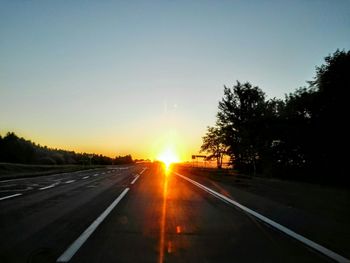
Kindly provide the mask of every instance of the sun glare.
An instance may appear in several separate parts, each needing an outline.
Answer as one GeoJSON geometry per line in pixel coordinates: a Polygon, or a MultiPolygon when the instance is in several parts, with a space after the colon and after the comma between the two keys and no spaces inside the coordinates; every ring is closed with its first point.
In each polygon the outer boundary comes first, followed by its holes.
{"type": "Polygon", "coordinates": [[[174,149],[168,148],[160,154],[159,155],[157,158],[158,160],[163,162],[166,165],[166,169],[168,169],[171,164],[174,163],[179,162],[179,160],[178,155],[172,150],[174,149]]]}

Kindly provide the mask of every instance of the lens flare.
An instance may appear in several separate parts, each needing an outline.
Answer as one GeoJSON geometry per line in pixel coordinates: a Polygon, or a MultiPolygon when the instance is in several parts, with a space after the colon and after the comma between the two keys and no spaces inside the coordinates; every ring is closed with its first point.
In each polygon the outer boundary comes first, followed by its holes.
{"type": "Polygon", "coordinates": [[[167,170],[168,168],[169,170],[170,165],[173,163],[179,162],[179,160],[178,156],[172,148],[168,148],[160,154],[158,155],[157,159],[165,164],[167,170]]]}

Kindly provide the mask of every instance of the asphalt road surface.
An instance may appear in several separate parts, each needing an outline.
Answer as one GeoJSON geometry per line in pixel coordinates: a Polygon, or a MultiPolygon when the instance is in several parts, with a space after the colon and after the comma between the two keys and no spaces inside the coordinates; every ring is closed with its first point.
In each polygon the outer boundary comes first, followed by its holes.
{"type": "Polygon", "coordinates": [[[146,165],[118,166],[102,169],[25,179],[5,181],[0,182],[0,262],[140,262],[334,262],[327,257],[309,248],[300,242],[268,226],[252,216],[206,192],[173,173],[166,174],[160,165],[146,165]]]}

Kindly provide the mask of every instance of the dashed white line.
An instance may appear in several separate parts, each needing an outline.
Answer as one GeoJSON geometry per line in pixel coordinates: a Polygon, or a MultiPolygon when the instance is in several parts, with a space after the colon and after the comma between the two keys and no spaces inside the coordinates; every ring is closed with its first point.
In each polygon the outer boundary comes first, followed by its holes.
{"type": "Polygon", "coordinates": [[[84,243],[103,221],[113,209],[122,199],[127,193],[129,190],[129,188],[126,188],[113,202],[85,231],[72,243],[62,255],[58,258],[56,262],[68,262],[75,254],[84,243]]]}
{"type": "Polygon", "coordinates": [[[15,194],[3,197],[0,198],[0,202],[2,200],[9,199],[15,197],[23,195],[21,194],[23,193],[18,193],[16,194],[15,194]]]}
{"type": "Polygon", "coordinates": [[[140,176],[141,175],[137,175],[131,183],[132,184],[134,184],[136,181],[140,176]]]}
{"type": "Polygon", "coordinates": [[[95,177],[99,175],[100,174],[94,174],[93,176],[95,177]]]}
{"type": "Polygon", "coordinates": [[[336,262],[349,263],[350,260],[326,248],[303,236],[272,220],[254,211],[249,208],[244,206],[237,202],[213,190],[191,179],[176,172],[173,173],[193,184],[217,198],[223,201],[233,205],[239,208],[245,212],[259,219],[265,223],[275,228],[289,236],[297,240],[319,252],[323,254],[336,261],[336,262]]]}
{"type": "Polygon", "coordinates": [[[39,190],[44,190],[55,187],[57,184],[58,183],[56,183],[43,187],[39,188],[39,190]]]}
{"type": "Polygon", "coordinates": [[[77,180],[70,180],[68,181],[64,182],[67,184],[69,184],[75,182],[77,180]]]}
{"type": "Polygon", "coordinates": [[[88,179],[89,177],[90,176],[86,176],[81,179],[88,179]]]}
{"type": "Polygon", "coordinates": [[[140,176],[147,168],[147,167],[143,169],[140,173],[140,176]]]}

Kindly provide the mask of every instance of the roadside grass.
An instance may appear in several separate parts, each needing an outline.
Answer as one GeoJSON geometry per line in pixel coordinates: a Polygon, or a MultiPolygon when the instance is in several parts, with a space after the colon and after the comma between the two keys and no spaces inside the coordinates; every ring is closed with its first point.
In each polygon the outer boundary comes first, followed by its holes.
{"type": "Polygon", "coordinates": [[[105,167],[101,165],[42,165],[34,165],[22,164],[4,163],[0,163],[0,180],[11,179],[23,178],[30,177],[41,176],[60,173],[73,172],[81,170],[100,168],[105,167]]]}
{"type": "Polygon", "coordinates": [[[230,184],[234,183],[238,183],[242,180],[249,180],[253,178],[251,176],[239,173],[238,171],[234,169],[228,168],[219,169],[215,168],[193,167],[177,165],[175,169],[179,171],[185,171],[192,174],[203,176],[212,180],[226,183],[230,184]]]}
{"type": "Polygon", "coordinates": [[[252,209],[276,220],[281,223],[294,228],[309,237],[326,245],[327,247],[335,249],[350,257],[350,253],[348,249],[348,245],[350,241],[350,191],[347,187],[330,186],[305,182],[291,181],[272,178],[254,177],[239,174],[236,170],[229,169],[201,168],[181,166],[173,167],[180,173],[187,174],[199,181],[209,179],[209,185],[214,186],[218,186],[228,191],[235,200],[252,209]]]}
{"type": "Polygon", "coordinates": [[[181,166],[176,168],[180,171],[207,178],[211,180],[235,187],[240,189],[284,204],[290,207],[296,207],[334,219],[344,220],[344,215],[350,223],[350,215],[349,211],[350,203],[350,190],[345,188],[339,187],[316,184],[305,182],[292,181],[273,178],[255,177],[240,174],[235,170],[229,169],[181,167],[181,166]]]}

